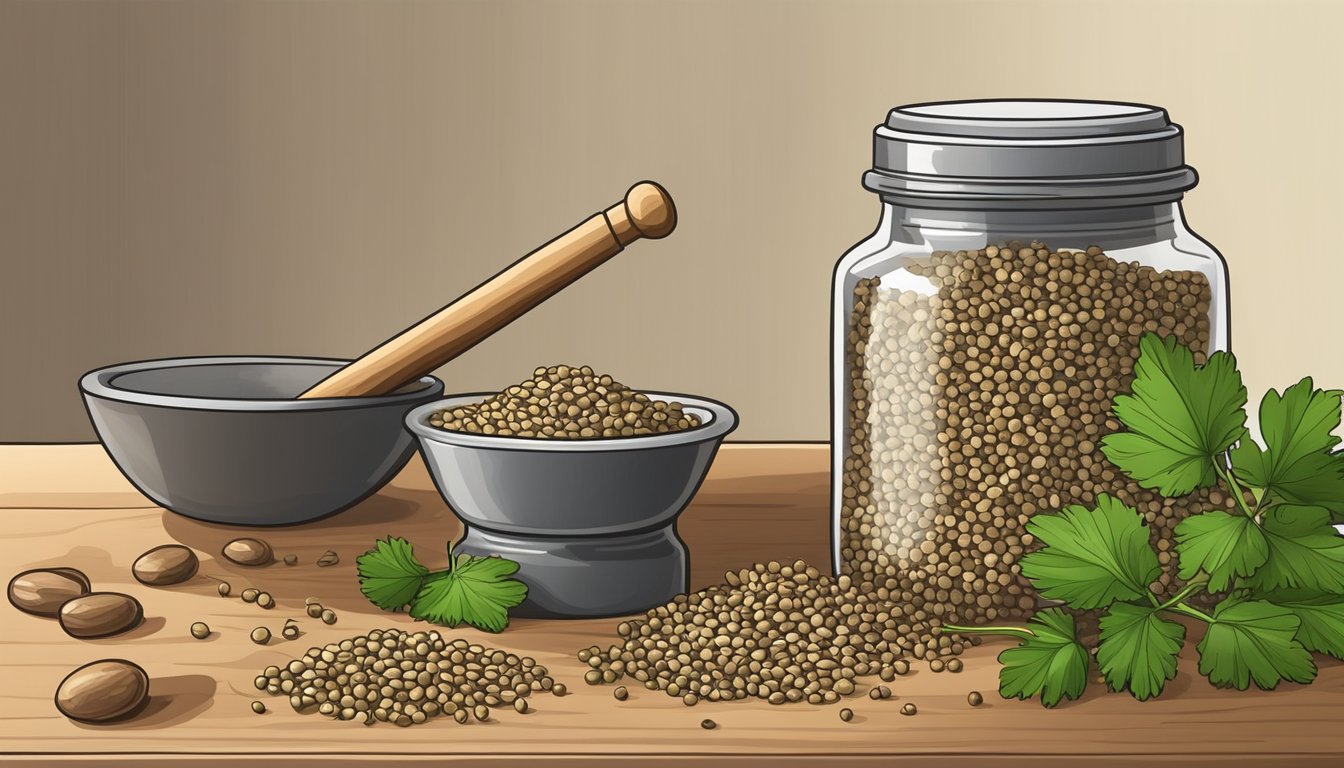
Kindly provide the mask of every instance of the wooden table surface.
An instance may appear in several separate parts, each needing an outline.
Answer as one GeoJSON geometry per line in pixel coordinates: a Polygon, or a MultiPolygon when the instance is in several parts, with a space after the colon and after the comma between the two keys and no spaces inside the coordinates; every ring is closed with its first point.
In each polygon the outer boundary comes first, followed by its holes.
{"type": "MultiPolygon", "coordinates": [[[[571,688],[570,696],[534,696],[535,713],[500,712],[497,721],[461,726],[444,719],[405,729],[295,714],[284,699],[259,696],[251,683],[258,670],[300,655],[309,647],[382,627],[420,627],[403,615],[378,612],[359,594],[353,562],[376,538],[390,534],[408,537],[433,568],[443,564],[443,544],[460,530],[417,459],[385,490],[346,513],[311,525],[263,532],[279,554],[297,553],[300,565],[244,569],[215,556],[235,529],[189,521],[150,504],[127,484],[97,446],[0,446],[0,559],[6,575],[34,567],[67,565],[85,570],[97,589],[128,592],[144,603],[146,619],[138,629],[114,639],[78,640],[64,635],[55,621],[25,615],[6,603],[0,609],[0,760],[28,764],[239,764],[246,756],[269,768],[341,763],[511,765],[533,759],[574,766],[635,762],[641,765],[928,765],[1056,766],[1146,764],[1344,766],[1344,664],[1318,656],[1321,674],[1315,684],[1251,693],[1217,690],[1196,674],[1192,645],[1183,654],[1181,671],[1160,700],[1141,703],[1092,685],[1084,699],[1051,709],[997,697],[995,655],[1011,641],[992,641],[967,653],[965,672],[932,674],[922,664],[892,685],[894,697],[882,702],[855,695],[853,722],[840,722],[837,706],[771,706],[763,702],[702,703],[692,708],[635,684],[626,703],[615,702],[610,686],[588,687],[574,652],[591,644],[610,645],[617,620],[555,621],[517,620],[500,636],[465,630],[446,633],[535,656],[571,688]],[[149,707],[130,722],[100,726],[75,724],[58,714],[51,699],[58,683],[74,666],[105,657],[124,657],[143,665],[153,680],[149,707]],[[201,573],[183,586],[151,589],[132,580],[129,565],[142,550],[171,541],[186,544],[201,554],[201,573]],[[215,578],[271,591],[279,604],[271,611],[217,596],[215,578]],[[301,620],[304,636],[262,647],[249,642],[248,631],[263,623],[277,632],[288,616],[301,620]],[[303,600],[318,595],[341,616],[335,627],[305,618],[303,600]],[[200,619],[217,631],[205,642],[190,638],[187,627],[200,619]],[[313,560],[328,548],[340,553],[339,566],[318,569],[313,560]],[[248,707],[254,698],[267,700],[272,712],[258,717],[248,707]],[[966,693],[984,691],[985,706],[968,708],[966,693]],[[905,718],[897,712],[905,701],[918,704],[919,715],[905,718]],[[699,727],[707,716],[720,724],[713,732],[699,727]]],[[[679,528],[691,551],[693,587],[718,582],[724,570],[764,560],[804,558],[822,567],[828,562],[827,453],[825,445],[727,445],[679,528]]]]}

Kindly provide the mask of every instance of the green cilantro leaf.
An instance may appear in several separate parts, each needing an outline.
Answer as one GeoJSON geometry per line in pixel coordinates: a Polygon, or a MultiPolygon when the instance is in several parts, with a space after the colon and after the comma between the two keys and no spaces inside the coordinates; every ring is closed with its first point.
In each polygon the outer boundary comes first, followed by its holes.
{"type": "Polygon", "coordinates": [[[1129,431],[1110,434],[1102,439],[1103,454],[1118,468],[1147,488],[1154,489],[1171,498],[1217,483],[1214,459],[1228,449],[1243,433],[1246,417],[1244,406],[1248,398],[1233,356],[1224,352],[1214,352],[1203,366],[1195,366],[1191,350],[1178,344],[1174,337],[1163,338],[1147,333],[1140,339],[1140,357],[1136,363],[1132,394],[1115,397],[1114,413],[1129,431]]]}
{"type": "Polygon", "coordinates": [[[1344,595],[1323,594],[1294,590],[1285,590],[1267,595],[1266,599],[1273,604],[1291,611],[1301,622],[1295,637],[1307,650],[1328,655],[1344,661],[1344,595]]]}
{"type": "Polygon", "coordinates": [[[1114,603],[1101,618],[1097,660],[1111,690],[1120,691],[1127,687],[1135,698],[1141,701],[1160,695],[1167,680],[1176,677],[1177,657],[1184,641],[1185,629],[1181,624],[1161,617],[1154,606],[1142,606],[1129,603],[1114,603]]]}
{"type": "Polygon", "coordinates": [[[1232,514],[1222,511],[1213,511],[1189,517],[1179,523],[1175,529],[1176,549],[1179,560],[1179,576],[1188,582],[1202,570],[1209,575],[1209,590],[1216,592],[1224,591],[1235,577],[1248,577],[1269,558],[1269,548],[1264,534],[1254,520],[1241,513],[1232,514]]]}
{"type": "Polygon", "coordinates": [[[1288,505],[1278,505],[1262,514],[1262,527],[1269,550],[1269,558],[1246,581],[1246,585],[1261,592],[1285,588],[1310,590],[1325,593],[1344,594],[1344,538],[1330,525],[1330,513],[1322,507],[1288,505]]]}
{"type": "Polygon", "coordinates": [[[1273,689],[1283,680],[1307,684],[1315,678],[1317,670],[1310,653],[1294,638],[1301,621],[1291,610],[1263,601],[1239,602],[1229,598],[1218,605],[1204,637],[1198,645],[1200,656],[1199,671],[1216,686],[1246,690],[1252,681],[1263,690],[1273,689]]]}
{"type": "Polygon", "coordinates": [[[1045,707],[1054,707],[1064,698],[1077,699],[1086,687],[1089,659],[1087,651],[1076,639],[1073,617],[1057,608],[1049,608],[1038,612],[1027,624],[1034,635],[1023,639],[1018,646],[1004,650],[997,656],[1002,666],[1000,673],[1000,694],[1006,698],[1028,699],[1040,695],[1045,707]]]}
{"type": "Polygon", "coordinates": [[[527,587],[520,581],[508,577],[517,572],[519,566],[516,562],[495,556],[481,558],[459,554],[451,571],[437,573],[428,578],[414,599],[411,610],[412,618],[450,627],[468,624],[490,632],[499,632],[508,626],[508,609],[520,604],[527,595],[527,587]]]}
{"type": "Polygon", "coordinates": [[[1077,609],[1102,608],[1117,600],[1125,601],[1137,599],[1148,594],[1148,587],[1158,576],[1160,567],[1157,556],[1149,545],[1149,532],[1138,513],[1119,500],[1106,494],[1098,494],[1094,511],[1080,505],[1071,505],[1058,513],[1034,516],[1026,529],[1045,546],[1021,559],[1021,572],[1032,581],[1041,595],[1049,599],[1062,601],[1077,609]]]}
{"type": "Polygon", "coordinates": [[[375,548],[358,557],[356,562],[361,591],[373,604],[384,610],[395,611],[409,604],[419,591],[428,569],[414,557],[412,545],[405,539],[389,537],[376,542],[375,548]]]}
{"type": "Polygon", "coordinates": [[[1344,519],[1344,454],[1337,455],[1332,452],[1340,441],[1332,432],[1340,425],[1342,392],[1338,390],[1315,390],[1310,376],[1282,393],[1270,389],[1261,401],[1259,422],[1266,446],[1263,450],[1247,436],[1231,454],[1236,474],[1248,484],[1289,503],[1326,507],[1339,519],[1344,519]]]}

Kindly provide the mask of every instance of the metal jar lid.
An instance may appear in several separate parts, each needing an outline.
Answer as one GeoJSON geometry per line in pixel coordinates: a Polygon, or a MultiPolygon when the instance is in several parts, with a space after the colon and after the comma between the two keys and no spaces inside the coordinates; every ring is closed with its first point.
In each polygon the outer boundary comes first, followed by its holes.
{"type": "Polygon", "coordinates": [[[913,206],[966,208],[1068,207],[1143,203],[1177,199],[1198,182],[1194,169],[1184,164],[1182,131],[1159,106],[1114,102],[1021,99],[944,102],[898,106],[874,132],[874,167],[863,176],[864,186],[892,202],[913,206]]]}

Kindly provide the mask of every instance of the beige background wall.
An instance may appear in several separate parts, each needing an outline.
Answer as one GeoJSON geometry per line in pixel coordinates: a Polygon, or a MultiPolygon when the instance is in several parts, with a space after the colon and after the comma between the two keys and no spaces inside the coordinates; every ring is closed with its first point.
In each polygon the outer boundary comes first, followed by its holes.
{"type": "Polygon", "coordinates": [[[663,181],[678,201],[683,223],[670,239],[631,250],[443,371],[450,390],[498,388],[551,361],[586,361],[637,386],[694,391],[727,400],[742,412],[741,439],[822,439],[827,429],[827,304],[832,264],[877,221],[878,202],[857,183],[870,158],[870,128],[899,102],[994,96],[1113,98],[1162,104],[1188,131],[1188,158],[1203,178],[1186,203],[1191,224],[1226,253],[1233,275],[1234,342],[1254,394],[1307,373],[1344,386],[1344,359],[1331,324],[1344,273],[1337,232],[1344,205],[1339,33],[1344,3],[1247,1],[1049,2],[615,2],[209,2],[0,0],[0,442],[89,439],[74,380],[85,369],[118,361],[180,354],[273,353],[352,356],[450,299],[646,177],[663,181]]]}

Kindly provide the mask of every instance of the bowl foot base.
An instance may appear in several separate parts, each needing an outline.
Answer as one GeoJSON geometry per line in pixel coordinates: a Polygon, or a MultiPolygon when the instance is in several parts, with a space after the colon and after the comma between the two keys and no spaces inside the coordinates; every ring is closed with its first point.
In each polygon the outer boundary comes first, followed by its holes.
{"type": "Polygon", "coordinates": [[[529,586],[528,599],[510,613],[515,616],[533,618],[588,618],[634,614],[662,604],[688,589],[688,559],[685,547],[671,527],[629,535],[593,537],[528,537],[469,527],[455,551],[473,555],[498,555],[520,563],[518,578],[529,586]]]}

